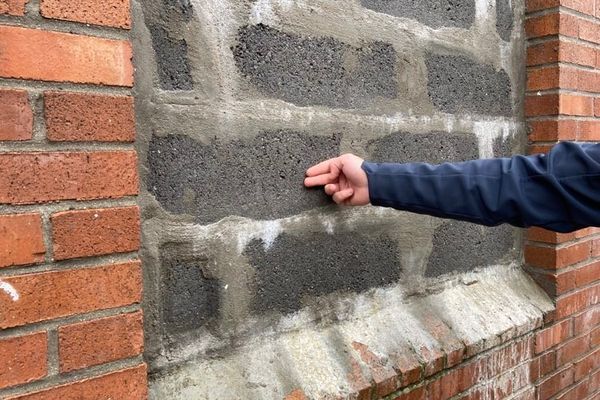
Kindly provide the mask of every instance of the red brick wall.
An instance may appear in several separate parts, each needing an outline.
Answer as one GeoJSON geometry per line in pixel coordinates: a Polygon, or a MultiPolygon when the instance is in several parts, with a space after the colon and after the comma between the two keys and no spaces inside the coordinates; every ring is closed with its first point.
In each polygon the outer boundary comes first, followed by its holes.
{"type": "MultiPolygon", "coordinates": [[[[534,357],[532,367],[536,371],[535,382],[539,399],[600,399],[600,261],[598,249],[600,229],[591,228],[568,234],[559,234],[540,229],[529,229],[525,245],[525,262],[530,273],[555,301],[556,309],[553,315],[549,315],[547,325],[535,335],[534,357]]],[[[600,0],[529,0],[527,4],[527,18],[525,28],[528,37],[527,64],[527,87],[525,110],[530,129],[531,152],[547,151],[556,142],[565,140],[600,141],[600,65],[600,0]]]]}
{"type": "Polygon", "coordinates": [[[130,92],[133,84],[132,53],[128,30],[131,25],[128,0],[103,1],[0,0],[0,342],[0,398],[21,399],[144,399],[147,394],[146,368],[141,356],[143,349],[141,266],[136,253],[140,244],[140,218],[136,200],[138,189],[137,159],[133,144],[135,133],[133,102],[130,92]]]}

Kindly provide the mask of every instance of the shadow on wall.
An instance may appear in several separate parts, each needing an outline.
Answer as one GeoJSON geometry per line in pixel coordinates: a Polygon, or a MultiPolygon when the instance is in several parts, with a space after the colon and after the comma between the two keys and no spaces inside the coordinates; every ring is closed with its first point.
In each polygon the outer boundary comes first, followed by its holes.
{"type": "Polygon", "coordinates": [[[450,275],[496,264],[508,264],[515,259],[513,230],[507,227],[489,228],[369,207],[351,210],[334,207],[320,190],[306,190],[302,185],[304,170],[315,162],[350,150],[372,160],[397,162],[426,161],[434,163],[472,159],[485,154],[503,155],[509,153],[521,128],[515,115],[515,74],[512,63],[501,58],[519,49],[513,31],[513,10],[502,1],[490,1],[497,14],[478,14],[474,0],[420,2],[364,0],[342,4],[322,0],[306,1],[141,0],[136,7],[138,144],[141,163],[146,304],[147,358],[155,371],[194,359],[232,352],[248,338],[282,333],[307,326],[351,317],[359,292],[368,296],[379,288],[398,286],[419,294],[450,275]],[[294,319],[295,311],[309,309],[311,317],[294,319]]]}

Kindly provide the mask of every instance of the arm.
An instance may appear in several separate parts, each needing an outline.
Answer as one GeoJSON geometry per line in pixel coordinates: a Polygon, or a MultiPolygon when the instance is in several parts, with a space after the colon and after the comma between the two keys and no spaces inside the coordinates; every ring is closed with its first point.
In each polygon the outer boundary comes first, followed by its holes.
{"type": "MultiPolygon", "coordinates": [[[[538,226],[562,232],[566,232],[593,225],[600,226],[600,145],[563,142],[556,145],[548,155],[523,156],[433,165],[423,163],[391,164],[362,163],[362,168],[366,174],[368,185],[368,198],[372,204],[441,217],[457,219],[488,225],[507,223],[520,227],[538,226]]],[[[351,195],[341,202],[352,202],[351,195]]],[[[327,194],[336,194],[334,186],[327,194]]]]}

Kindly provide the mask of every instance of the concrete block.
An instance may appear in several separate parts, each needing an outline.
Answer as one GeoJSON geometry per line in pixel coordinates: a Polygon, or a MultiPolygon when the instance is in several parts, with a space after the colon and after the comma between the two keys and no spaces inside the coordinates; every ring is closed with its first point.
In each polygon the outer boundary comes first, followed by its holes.
{"type": "Polygon", "coordinates": [[[472,270],[478,267],[482,267],[498,263],[505,258],[509,260],[514,257],[512,250],[514,246],[514,229],[508,225],[503,225],[496,227],[486,227],[466,222],[450,220],[436,229],[433,239],[433,249],[425,273],[425,277],[432,277],[455,272],[464,272],[472,270]]]}
{"type": "Polygon", "coordinates": [[[168,32],[162,27],[158,25],[154,25],[149,27],[152,39],[152,43],[156,56],[157,67],[159,78],[161,88],[167,90],[189,90],[193,89],[193,83],[187,56],[187,42],[183,39],[174,39],[170,37],[168,32]]]}
{"type": "Polygon", "coordinates": [[[503,40],[508,41],[510,40],[511,35],[513,28],[514,15],[513,10],[511,6],[511,0],[496,0],[496,28],[499,35],[503,40]]]}
{"type": "Polygon", "coordinates": [[[378,12],[400,17],[414,19],[433,28],[437,28],[446,26],[451,27],[469,28],[473,23],[475,16],[475,0],[361,0],[361,4],[367,8],[378,12]]]}
{"type": "Polygon", "coordinates": [[[238,33],[238,44],[233,50],[236,63],[240,71],[261,93],[302,106],[319,105],[341,108],[358,108],[370,105],[378,98],[395,98],[398,94],[398,83],[396,77],[396,52],[390,44],[379,42],[370,42],[361,47],[354,47],[332,38],[303,37],[295,34],[286,33],[260,24],[241,27],[238,33]]]}
{"type": "Polygon", "coordinates": [[[492,66],[479,64],[463,56],[454,56],[429,54],[426,58],[428,72],[428,88],[429,96],[434,105],[441,111],[454,114],[474,114],[501,116],[512,116],[511,95],[511,85],[509,77],[504,70],[496,71],[492,66]]]}
{"type": "Polygon", "coordinates": [[[303,185],[305,170],[316,162],[339,154],[340,135],[323,137],[288,131],[264,132],[251,139],[226,142],[215,139],[209,144],[204,145],[186,136],[153,137],[150,143],[147,164],[149,168],[147,182],[148,189],[167,211],[192,215],[201,223],[213,223],[231,214],[256,219],[274,219],[293,215],[312,208],[331,204],[331,200],[319,189],[306,189],[303,185]]]}
{"type": "Polygon", "coordinates": [[[206,264],[206,260],[196,260],[186,255],[185,244],[168,244],[161,247],[161,270],[162,274],[161,285],[162,309],[162,322],[166,330],[170,333],[177,333],[199,328],[206,323],[217,318],[219,314],[219,281],[215,279],[209,279],[202,270],[206,264]]]}
{"type": "Polygon", "coordinates": [[[307,237],[296,237],[285,233],[280,235],[267,250],[261,240],[255,240],[247,246],[245,254],[256,269],[256,283],[257,289],[254,305],[255,311],[260,312],[271,310],[287,313],[298,310],[312,298],[337,292],[350,292],[359,293],[375,287],[380,287],[394,283],[398,280],[400,272],[400,260],[397,245],[386,236],[371,237],[356,232],[331,235],[326,233],[317,233],[307,237]]]}
{"type": "Polygon", "coordinates": [[[370,156],[370,161],[379,162],[394,162],[398,163],[415,162],[427,162],[433,164],[448,162],[469,160],[478,158],[478,146],[476,137],[472,135],[453,134],[442,132],[434,132],[422,134],[403,132],[397,132],[369,142],[368,149],[370,156]]]}

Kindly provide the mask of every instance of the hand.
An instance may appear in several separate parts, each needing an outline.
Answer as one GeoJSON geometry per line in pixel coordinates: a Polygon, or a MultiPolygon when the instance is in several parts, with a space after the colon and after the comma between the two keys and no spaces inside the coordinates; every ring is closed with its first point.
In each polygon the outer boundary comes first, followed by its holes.
{"type": "Polygon", "coordinates": [[[364,160],[352,154],[344,154],[344,155],[324,161],[310,168],[306,171],[305,186],[309,187],[320,186],[324,185],[325,192],[332,197],[335,203],[347,205],[365,205],[370,204],[368,186],[368,179],[366,173],[360,168],[364,160]]]}

